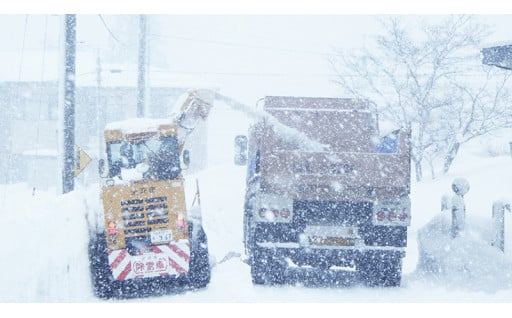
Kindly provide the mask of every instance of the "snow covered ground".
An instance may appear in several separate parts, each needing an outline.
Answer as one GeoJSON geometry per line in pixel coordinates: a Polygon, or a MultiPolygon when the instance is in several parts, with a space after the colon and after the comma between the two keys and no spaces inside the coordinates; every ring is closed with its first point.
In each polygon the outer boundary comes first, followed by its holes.
{"type": "MultiPolygon", "coordinates": [[[[111,311],[119,303],[151,304],[156,303],[291,303],[295,304],[342,303],[507,303],[512,301],[512,215],[506,215],[506,246],[504,255],[490,246],[489,237],[493,200],[512,198],[512,159],[508,151],[501,151],[497,156],[489,156],[490,140],[478,141],[463,149],[449,174],[438,179],[412,183],[412,222],[409,233],[409,242],[403,269],[404,273],[401,288],[366,288],[355,284],[343,287],[317,287],[298,285],[272,286],[252,286],[249,266],[245,263],[242,239],[242,211],[245,183],[245,168],[233,164],[233,141],[235,134],[244,133],[249,120],[241,113],[230,110],[226,107],[219,107],[212,111],[210,122],[208,169],[202,173],[201,196],[204,226],[208,236],[210,253],[215,260],[209,286],[202,290],[139,299],[106,301],[98,299],[93,295],[89,275],[87,249],[87,228],[86,213],[99,208],[98,184],[84,184],[85,175],[78,178],[73,192],[61,196],[55,191],[32,191],[32,187],[26,184],[0,185],[0,207],[2,254],[0,261],[0,303],[112,303],[111,311]],[[465,198],[468,225],[466,236],[456,241],[448,238],[449,212],[441,212],[441,198],[443,194],[451,194],[451,184],[455,177],[464,177],[469,181],[471,188],[465,198]],[[448,271],[436,274],[428,273],[418,266],[419,254],[418,234],[429,230],[436,246],[444,248],[433,249],[446,265],[448,271]]],[[[88,167],[85,173],[95,174],[94,167],[88,167]]],[[[509,132],[501,142],[508,142],[512,136],[509,132]]]]}

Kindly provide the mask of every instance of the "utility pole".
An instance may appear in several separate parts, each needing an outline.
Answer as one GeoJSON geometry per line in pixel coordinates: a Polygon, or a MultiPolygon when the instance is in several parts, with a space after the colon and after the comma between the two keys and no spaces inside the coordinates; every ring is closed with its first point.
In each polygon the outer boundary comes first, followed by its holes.
{"type": "Polygon", "coordinates": [[[75,61],[76,39],[76,15],[72,14],[66,14],[64,23],[65,31],[64,41],[65,68],[64,79],[61,88],[63,91],[63,97],[61,101],[62,109],[61,113],[62,115],[61,121],[63,146],[62,183],[62,192],[66,193],[74,190],[74,175],[75,153],[74,149],[75,141],[75,61]]]}
{"type": "Polygon", "coordinates": [[[138,86],[137,109],[137,117],[141,118],[145,116],[145,85],[146,87],[145,79],[145,75],[146,71],[145,67],[146,61],[146,37],[147,19],[146,15],[140,15],[139,18],[140,31],[139,32],[139,44],[138,67],[138,86]]]}

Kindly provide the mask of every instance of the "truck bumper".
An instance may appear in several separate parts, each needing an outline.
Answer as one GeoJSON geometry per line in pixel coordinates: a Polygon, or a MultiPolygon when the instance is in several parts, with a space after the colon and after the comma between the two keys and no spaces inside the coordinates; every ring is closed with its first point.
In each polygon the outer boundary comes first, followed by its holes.
{"type": "Polygon", "coordinates": [[[381,246],[367,246],[363,245],[355,246],[304,246],[297,243],[258,242],[256,245],[256,253],[252,255],[258,258],[261,253],[274,258],[285,259],[289,265],[304,266],[304,265],[326,267],[334,266],[349,267],[354,267],[357,260],[369,255],[388,254],[392,254],[396,257],[405,257],[405,247],[381,246]]]}

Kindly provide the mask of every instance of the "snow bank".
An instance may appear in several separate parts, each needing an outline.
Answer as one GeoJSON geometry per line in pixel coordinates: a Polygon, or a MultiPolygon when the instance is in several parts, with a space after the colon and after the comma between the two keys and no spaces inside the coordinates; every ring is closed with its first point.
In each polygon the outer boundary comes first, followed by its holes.
{"type": "Polygon", "coordinates": [[[437,215],[428,223],[418,231],[418,238],[419,258],[415,275],[419,275],[455,289],[463,289],[493,293],[499,290],[512,288],[512,258],[490,244],[493,237],[491,219],[484,219],[477,217],[470,217],[466,219],[466,226],[464,231],[460,232],[460,235],[452,239],[450,232],[451,226],[451,211],[444,211],[437,215]]]}
{"type": "Polygon", "coordinates": [[[87,249],[88,237],[86,220],[87,206],[85,202],[88,192],[82,191],[73,191],[68,194],[57,196],[50,192],[38,192],[32,193],[32,189],[25,185],[20,184],[15,186],[1,186],[2,195],[0,199],[1,206],[0,215],[4,226],[0,232],[0,242],[2,242],[2,256],[0,260],[0,268],[3,272],[0,276],[0,298],[2,302],[75,302],[84,300],[84,294],[92,296],[92,292],[88,267],[88,258],[87,249]]]}

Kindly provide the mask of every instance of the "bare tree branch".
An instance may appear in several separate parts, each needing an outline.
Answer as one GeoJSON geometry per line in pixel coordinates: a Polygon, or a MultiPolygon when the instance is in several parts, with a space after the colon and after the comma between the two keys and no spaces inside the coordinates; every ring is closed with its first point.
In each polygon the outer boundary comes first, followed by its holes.
{"type": "Polygon", "coordinates": [[[509,105],[511,101],[511,95],[506,85],[510,76],[494,72],[491,76],[481,64],[478,45],[491,33],[486,27],[475,22],[474,16],[456,15],[442,19],[439,23],[413,28],[405,25],[400,17],[393,16],[383,22],[383,34],[375,38],[374,49],[350,54],[341,53],[342,58],[332,58],[331,63],[337,74],[336,82],[345,93],[358,97],[373,100],[378,106],[379,116],[397,125],[410,127],[412,131],[412,159],[415,166],[417,180],[421,180],[423,160],[427,160],[433,172],[433,161],[440,157],[443,158],[443,172],[447,172],[450,167],[462,144],[474,138],[511,125],[512,109],[509,105]],[[480,70],[477,78],[467,76],[468,68],[480,70]]]}

